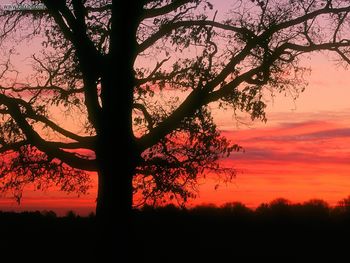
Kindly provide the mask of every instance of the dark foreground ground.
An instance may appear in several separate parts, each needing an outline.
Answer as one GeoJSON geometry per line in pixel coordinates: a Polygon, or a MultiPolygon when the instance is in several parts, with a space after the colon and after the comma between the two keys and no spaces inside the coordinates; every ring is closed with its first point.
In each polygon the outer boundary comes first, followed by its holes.
{"type": "MultiPolygon", "coordinates": [[[[288,206],[283,204],[275,207],[263,206],[254,212],[239,205],[227,206],[226,208],[200,207],[190,211],[181,211],[171,207],[160,209],[147,209],[135,212],[132,240],[133,244],[133,262],[279,262],[350,262],[350,209],[331,210],[322,206],[288,206]]],[[[116,262],[115,260],[101,259],[102,251],[97,249],[100,241],[98,237],[95,216],[82,218],[71,215],[67,217],[60,218],[51,213],[0,213],[0,262],[116,262]]],[[[128,262],[122,259],[117,262],[128,262]]]]}

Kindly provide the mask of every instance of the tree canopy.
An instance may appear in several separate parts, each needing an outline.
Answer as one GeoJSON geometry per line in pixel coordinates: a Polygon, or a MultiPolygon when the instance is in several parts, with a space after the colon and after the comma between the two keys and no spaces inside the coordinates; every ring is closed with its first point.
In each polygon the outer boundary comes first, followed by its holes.
{"type": "MultiPolygon", "coordinates": [[[[212,116],[213,109],[230,110],[248,113],[252,119],[266,120],[264,95],[282,91],[297,96],[306,86],[305,74],[308,70],[299,63],[304,54],[322,51],[335,53],[341,62],[349,63],[350,41],[349,19],[350,3],[342,0],[245,0],[225,1],[227,11],[217,10],[218,1],[202,0],[153,0],[131,1],[125,7],[112,0],[75,0],[43,1],[16,0],[2,8],[0,15],[0,44],[1,48],[0,83],[0,151],[1,157],[0,174],[2,190],[12,190],[19,199],[25,184],[33,183],[40,189],[54,184],[66,191],[86,192],[90,183],[88,171],[99,171],[96,153],[98,138],[104,134],[101,123],[112,104],[124,99],[109,98],[107,86],[106,68],[113,64],[115,73],[127,65],[110,60],[117,51],[123,52],[124,35],[133,34],[135,41],[131,59],[133,68],[132,115],[124,117],[122,113],[109,116],[109,121],[122,128],[124,118],[132,118],[133,138],[136,155],[136,166],[133,182],[134,193],[141,198],[135,201],[140,203],[172,198],[182,202],[195,195],[198,176],[211,170],[228,178],[235,174],[231,168],[220,166],[218,160],[242,148],[223,137],[212,116]],[[17,53],[27,53],[26,63],[32,67],[27,71],[19,66],[17,53]],[[121,12],[132,12],[138,14],[122,20],[121,12]],[[121,31],[114,30],[119,22],[121,31]]],[[[124,140],[122,136],[115,134],[107,140],[118,142],[119,147],[109,150],[123,155],[124,140]]],[[[116,80],[112,86],[117,97],[126,89],[116,80]]],[[[115,167],[117,173],[122,173],[122,167],[115,167]]]]}

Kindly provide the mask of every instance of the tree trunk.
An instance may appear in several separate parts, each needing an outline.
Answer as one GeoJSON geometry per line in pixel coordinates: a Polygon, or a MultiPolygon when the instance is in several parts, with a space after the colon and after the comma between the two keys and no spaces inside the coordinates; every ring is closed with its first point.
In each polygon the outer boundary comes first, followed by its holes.
{"type": "MultiPolygon", "coordinates": [[[[100,254],[106,262],[131,262],[131,252],[132,232],[131,228],[132,222],[132,179],[135,168],[135,164],[132,157],[133,153],[121,144],[116,150],[113,143],[103,140],[104,142],[100,148],[98,156],[99,163],[98,184],[98,194],[96,211],[98,222],[98,228],[100,236],[99,245],[100,254]]],[[[112,139],[117,140],[116,136],[112,139]]]]}
{"type": "Polygon", "coordinates": [[[127,9],[120,1],[113,1],[112,18],[112,29],[109,55],[105,57],[101,80],[101,93],[102,111],[97,133],[96,157],[99,167],[99,185],[97,207],[97,214],[103,217],[114,217],[117,209],[126,213],[131,210],[132,202],[132,180],[139,155],[136,146],[133,130],[132,120],[133,98],[135,83],[134,62],[136,57],[137,49],[136,33],[143,5],[135,4],[139,1],[131,1],[135,5],[130,4],[127,9]]]}
{"type": "Polygon", "coordinates": [[[130,235],[132,204],[132,181],[139,156],[133,133],[132,121],[133,93],[135,84],[134,65],[137,45],[136,38],[136,31],[139,23],[140,7],[135,8],[138,1],[133,1],[135,6],[131,5],[125,10],[122,6],[121,1],[113,1],[112,18],[112,29],[110,51],[105,60],[101,82],[102,117],[100,121],[97,135],[96,158],[99,166],[98,185],[98,193],[96,213],[102,227],[102,232],[106,235],[103,239],[109,241],[103,242],[103,249],[108,248],[106,256],[116,256],[126,262],[124,258],[130,258],[129,250],[131,241],[130,235]]]}
{"type": "Polygon", "coordinates": [[[111,85],[113,78],[108,71],[102,82],[103,91],[109,99],[104,99],[103,112],[103,119],[100,124],[100,130],[97,141],[96,157],[98,164],[98,195],[97,200],[96,213],[100,226],[100,232],[103,236],[101,242],[103,254],[108,260],[113,259],[112,261],[123,259],[122,262],[130,262],[124,260],[131,257],[129,252],[131,239],[130,237],[131,233],[132,199],[133,194],[132,181],[135,171],[138,153],[136,149],[132,131],[132,102],[133,76],[124,75],[122,83],[111,85]],[[121,89],[130,91],[128,93],[123,91],[117,96],[112,97],[110,90],[116,89],[122,84],[121,89]]]}
{"type": "Polygon", "coordinates": [[[119,147],[115,148],[117,144],[107,140],[107,137],[102,139],[100,143],[99,151],[97,151],[97,157],[99,165],[98,182],[98,194],[96,211],[99,235],[99,245],[98,249],[101,262],[132,262],[131,256],[132,240],[132,179],[135,169],[134,152],[123,145],[123,139],[118,138],[118,135],[114,135],[114,137],[109,139],[119,141],[119,147]]]}
{"type": "Polygon", "coordinates": [[[132,161],[134,153],[130,152],[120,145],[119,149],[113,149],[111,143],[101,146],[98,160],[99,158],[98,187],[98,194],[96,210],[96,214],[101,218],[110,219],[119,218],[121,213],[126,215],[130,214],[132,206],[132,179],[135,169],[135,163],[132,161]]]}

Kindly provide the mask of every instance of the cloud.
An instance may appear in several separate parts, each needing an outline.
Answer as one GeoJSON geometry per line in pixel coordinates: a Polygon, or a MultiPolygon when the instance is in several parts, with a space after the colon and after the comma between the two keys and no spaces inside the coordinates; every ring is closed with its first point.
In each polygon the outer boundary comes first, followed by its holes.
{"type": "Polygon", "coordinates": [[[267,118],[268,120],[267,125],[271,126],[271,124],[278,125],[287,122],[291,124],[299,123],[300,124],[310,122],[333,122],[350,124],[350,108],[345,108],[338,111],[329,110],[315,111],[307,112],[295,110],[279,112],[267,112],[267,118]]]}
{"type": "Polygon", "coordinates": [[[233,154],[228,158],[233,161],[247,162],[272,163],[276,165],[284,165],[287,163],[298,165],[333,164],[342,164],[347,165],[350,161],[350,128],[336,122],[322,121],[308,121],[296,123],[282,123],[278,126],[265,129],[254,129],[238,131],[225,131],[224,134],[233,141],[238,143],[245,149],[244,153],[233,154]]]}
{"type": "Polygon", "coordinates": [[[310,139],[308,140],[319,139],[329,139],[346,137],[350,137],[350,128],[342,128],[338,129],[335,129],[327,130],[311,133],[306,134],[302,135],[303,138],[301,139],[305,140],[310,139]]]}
{"type": "MultiPolygon", "coordinates": [[[[316,164],[323,164],[327,163],[336,164],[349,164],[350,160],[348,156],[335,154],[319,154],[316,152],[323,152],[315,149],[310,153],[301,152],[293,150],[287,152],[274,149],[262,148],[246,148],[245,153],[232,154],[229,158],[233,161],[246,161],[252,163],[259,161],[265,163],[285,165],[282,163],[297,164],[303,164],[307,165],[316,164]]],[[[257,163],[254,164],[258,165],[257,163]]]]}
{"type": "Polygon", "coordinates": [[[291,135],[273,136],[263,136],[252,138],[251,139],[251,140],[260,141],[285,142],[290,141],[288,142],[299,141],[306,141],[317,140],[332,139],[339,138],[350,137],[350,128],[340,128],[338,129],[334,129],[318,131],[314,132],[302,133],[298,133],[291,135]]]}

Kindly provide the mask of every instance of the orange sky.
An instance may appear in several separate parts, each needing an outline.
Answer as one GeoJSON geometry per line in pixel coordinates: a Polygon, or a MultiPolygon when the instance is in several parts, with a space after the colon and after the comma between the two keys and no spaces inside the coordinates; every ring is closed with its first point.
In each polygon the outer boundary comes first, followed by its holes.
{"type": "MultiPolygon", "coordinates": [[[[283,121],[278,126],[236,131],[224,131],[229,138],[236,138],[245,149],[244,153],[235,154],[222,162],[226,164],[232,164],[238,170],[238,174],[231,184],[223,185],[216,192],[208,183],[202,186],[200,198],[193,203],[197,204],[203,202],[212,202],[216,204],[220,204],[230,201],[240,201],[251,207],[255,207],[263,202],[268,202],[278,197],[283,197],[295,202],[300,202],[315,198],[321,198],[333,205],[350,193],[350,167],[349,163],[350,149],[350,126],[333,120],[312,120],[312,114],[309,121],[294,122],[283,121]]],[[[298,113],[295,118],[289,121],[297,120],[298,113]]],[[[346,116],[350,118],[350,110],[346,116]]]]}

